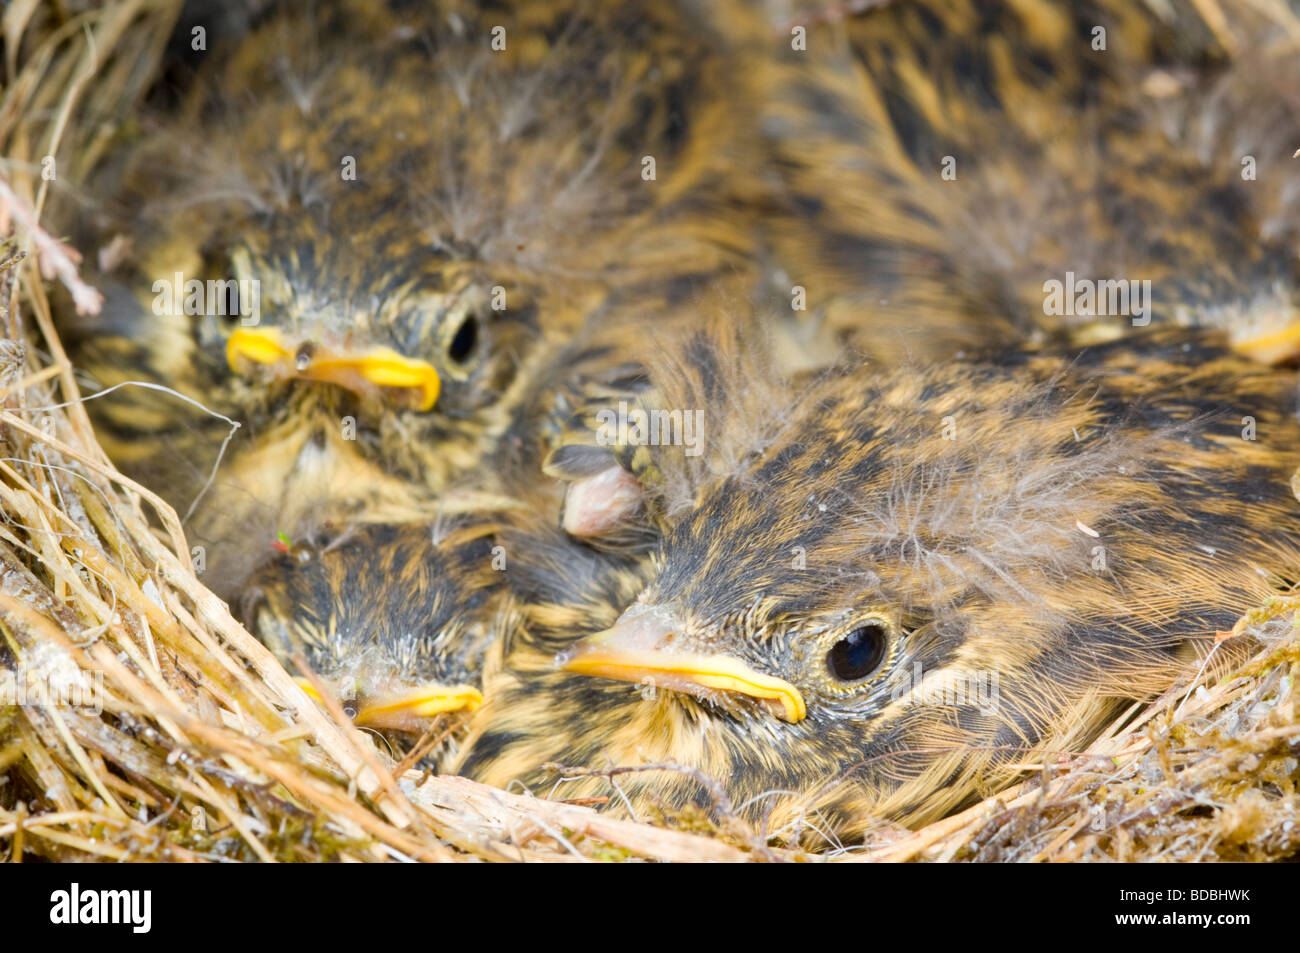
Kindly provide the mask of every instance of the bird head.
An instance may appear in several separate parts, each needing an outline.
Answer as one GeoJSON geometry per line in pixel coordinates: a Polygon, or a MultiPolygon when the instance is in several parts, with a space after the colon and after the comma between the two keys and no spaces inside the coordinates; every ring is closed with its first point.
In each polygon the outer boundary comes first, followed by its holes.
{"type": "MultiPolygon", "coordinates": [[[[177,129],[135,157],[133,188],[150,188],[144,214],[156,226],[134,262],[143,299],[171,343],[189,337],[186,353],[201,383],[201,395],[256,428],[283,414],[293,391],[336,392],[333,402],[352,411],[360,429],[381,435],[386,424],[432,432],[488,422],[484,415],[508,396],[522,368],[541,343],[539,280],[530,267],[500,253],[488,228],[467,237],[441,218],[438,193],[437,136],[397,86],[382,105],[341,86],[304,109],[282,85],[277,94],[237,106],[222,102],[218,120],[205,113],[202,145],[175,140],[177,129]],[[155,185],[163,160],[176,165],[155,185]],[[361,163],[354,177],[347,162],[361,163]]],[[[573,312],[551,301],[549,313],[559,328],[573,312]]]]}
{"type": "MultiPolygon", "coordinates": [[[[420,735],[444,715],[456,716],[476,709],[482,702],[482,668],[485,656],[510,615],[497,571],[493,570],[493,526],[460,517],[431,525],[354,527],[332,541],[296,546],[255,578],[246,615],[252,630],[289,665],[298,654],[359,727],[420,735]]],[[[310,694],[317,690],[303,677],[310,694]]]]}
{"type": "MultiPolygon", "coordinates": [[[[664,535],[652,581],[612,624],[559,650],[544,704],[582,726],[540,759],[599,765],[672,761],[709,772],[752,817],[820,811],[837,831],[860,829],[865,817],[881,813],[912,821],[932,818],[1007,780],[1036,752],[1074,750],[1095,733],[1120,699],[1143,698],[1166,688],[1214,638],[1300,566],[1300,553],[1287,529],[1297,514],[1286,483],[1296,455],[1285,377],[1243,364],[1208,346],[1155,348],[1139,358],[1129,342],[1078,356],[1020,355],[1000,364],[949,365],[887,373],[861,367],[813,381],[766,416],[774,422],[761,444],[695,493],[696,502],[664,535]],[[1239,418],[1267,419],[1268,441],[1242,439],[1239,418]]],[[[619,780],[629,797],[699,800],[703,794],[690,778],[646,779],[619,780]]],[[[517,771],[525,759],[510,757],[502,765],[517,771]]]]}
{"type": "MultiPolygon", "coordinates": [[[[414,424],[435,414],[448,419],[468,419],[509,392],[526,354],[537,344],[536,289],[527,279],[513,280],[471,261],[452,259],[439,250],[411,247],[403,252],[401,287],[371,259],[365,263],[327,226],[295,243],[245,223],[235,241],[214,256],[222,263],[204,269],[210,274],[228,274],[236,295],[250,288],[255,300],[232,302],[229,321],[207,321],[200,331],[200,345],[212,356],[219,373],[229,373],[235,391],[246,381],[249,394],[286,385],[321,385],[350,392],[371,421],[383,414],[399,414],[414,424]],[[310,255],[314,262],[304,269],[302,261],[310,255]]],[[[274,224],[284,231],[297,231],[303,223],[288,218],[274,224]]]]}
{"type": "Polygon", "coordinates": [[[115,165],[106,187],[121,214],[104,218],[107,229],[127,225],[135,246],[118,269],[153,317],[125,330],[148,355],[133,359],[138,372],[145,367],[254,429],[285,412],[289,388],[354,394],[357,427],[377,439],[420,432],[430,444],[462,431],[491,429],[512,406],[526,368],[543,363],[607,297],[610,287],[689,286],[714,269],[734,266],[745,239],[726,232],[735,157],[729,150],[740,126],[723,97],[700,96],[700,90],[729,90],[718,55],[674,12],[653,5],[571,4],[503,11],[378,10],[368,3],[282,9],[201,62],[191,89],[175,113],[155,118],[149,135],[115,165]],[[663,215],[665,202],[687,211],[663,215]],[[642,159],[659,165],[643,176],[642,159]]]}

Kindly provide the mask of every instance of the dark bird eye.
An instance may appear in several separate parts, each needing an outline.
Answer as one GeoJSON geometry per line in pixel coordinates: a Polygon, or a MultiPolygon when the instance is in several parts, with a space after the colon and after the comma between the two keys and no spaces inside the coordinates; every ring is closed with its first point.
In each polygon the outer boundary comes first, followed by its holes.
{"type": "Polygon", "coordinates": [[[448,348],[448,354],[452,361],[458,364],[464,363],[473,353],[477,343],[479,330],[477,318],[472,314],[465,317],[452,339],[448,348]]]}
{"type": "Polygon", "coordinates": [[[834,644],[826,657],[831,674],[841,681],[856,681],[871,675],[884,661],[888,646],[888,630],[886,624],[879,622],[870,622],[855,629],[834,644]]]}

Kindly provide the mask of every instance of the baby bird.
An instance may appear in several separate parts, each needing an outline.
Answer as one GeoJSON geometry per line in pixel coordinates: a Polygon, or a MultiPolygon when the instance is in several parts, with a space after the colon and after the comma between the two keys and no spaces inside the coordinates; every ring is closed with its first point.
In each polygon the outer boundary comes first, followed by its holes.
{"type": "MultiPolygon", "coordinates": [[[[188,524],[192,538],[207,548],[208,582],[222,592],[237,588],[249,544],[264,552],[279,530],[298,536],[323,519],[393,521],[408,517],[498,452],[515,455],[531,437],[520,418],[546,411],[544,389],[558,383],[571,349],[587,329],[614,324],[627,305],[681,308],[709,281],[747,272],[756,179],[738,86],[709,33],[678,3],[559,0],[551,2],[376,4],[359,0],[324,0],[313,4],[275,4],[243,35],[213,40],[180,107],[149,117],[143,134],[105,171],[95,190],[113,197],[79,244],[118,250],[103,256],[106,311],[92,326],[69,315],[63,327],[79,367],[105,388],[130,379],[165,384],[242,425],[188,524]]],[[[118,464],[186,512],[206,484],[230,425],[149,389],[125,389],[92,403],[104,444],[118,464]]]]}
{"type": "Polygon", "coordinates": [[[1294,360],[1300,352],[1300,265],[1300,167],[1292,158],[1297,120],[1296,14],[1281,4],[1267,10],[1246,0],[1187,3],[1053,0],[927,0],[863,5],[866,11],[827,23],[825,13],[847,5],[769,0],[754,26],[747,75],[765,106],[759,119],[786,187],[788,213],[768,229],[789,288],[801,289],[808,324],[882,361],[935,358],[1033,342],[1105,340],[1151,323],[1226,327],[1239,351],[1266,362],[1294,360]]]}
{"type": "MultiPolygon", "coordinates": [[[[245,623],[292,670],[301,656],[360,728],[418,736],[432,729],[441,716],[459,717],[482,704],[482,675],[486,657],[513,623],[512,601],[504,583],[504,563],[495,539],[500,523],[481,515],[450,517],[422,525],[352,527],[333,537],[293,546],[254,577],[245,596],[245,623]]],[[[454,751],[454,739],[434,752],[435,759],[454,751]]]]}
{"type": "MultiPolygon", "coordinates": [[[[1300,512],[1287,484],[1300,456],[1292,377],[1233,356],[1216,333],[1163,332],[1077,351],[1009,352],[996,360],[891,369],[855,365],[803,379],[778,398],[769,384],[731,375],[708,341],[695,341],[695,365],[711,365],[706,394],[658,370],[653,402],[708,408],[709,452],[696,460],[660,447],[658,510],[669,525],[649,565],[650,581],[631,603],[622,602],[636,573],[618,572],[603,604],[529,619],[472,726],[457,770],[490,783],[545,783],[544,762],[593,767],[669,763],[703,771],[721,783],[741,816],[789,837],[805,817],[813,828],[844,839],[861,832],[874,815],[920,824],[1008,783],[1027,761],[1084,746],[1125,700],[1151,697],[1192,669],[1242,613],[1300,577],[1300,512]]],[[[709,794],[688,774],[667,771],[626,774],[618,782],[633,809],[709,802],[709,794]]],[[[591,794],[601,785],[590,779],[562,789],[564,797],[591,794]]]]}

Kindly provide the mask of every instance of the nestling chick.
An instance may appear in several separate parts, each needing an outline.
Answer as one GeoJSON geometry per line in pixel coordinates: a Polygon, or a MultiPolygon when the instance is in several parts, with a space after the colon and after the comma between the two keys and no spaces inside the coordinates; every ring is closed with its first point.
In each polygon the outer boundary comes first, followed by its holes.
{"type": "Polygon", "coordinates": [[[1229,328],[1240,350],[1270,363],[1300,355],[1300,271],[1300,166],[1292,158],[1300,109],[1294,93],[1299,75],[1294,11],[1240,0],[1214,2],[925,0],[868,5],[866,11],[831,24],[820,14],[843,5],[772,1],[755,27],[747,76],[759,89],[762,125],[787,188],[789,216],[773,219],[770,232],[790,287],[804,289],[808,310],[795,315],[881,360],[933,357],[1054,340],[1103,341],[1152,322],[1229,328]]]}
{"type": "MultiPolygon", "coordinates": [[[[79,367],[105,386],[136,378],[166,384],[243,424],[189,528],[195,541],[209,547],[207,582],[224,591],[236,587],[249,543],[264,551],[276,530],[298,535],[320,520],[402,519],[470,471],[517,433],[542,378],[565,371],[563,351],[588,328],[614,322],[627,301],[677,306],[708,281],[747,269],[755,177],[735,81],[709,35],[678,4],[612,2],[374,4],[357,0],[275,5],[249,32],[199,57],[198,74],[180,109],[157,117],[96,187],[114,197],[84,246],[102,246],[119,233],[132,237],[135,252],[97,280],[109,296],[105,314],[92,326],[65,321],[79,367]],[[208,283],[197,301],[176,277],[208,283]]],[[[228,427],[154,391],[124,390],[92,403],[109,454],[185,512],[206,480],[228,427]]]]}
{"type": "MultiPolygon", "coordinates": [[[[1245,611],[1300,577],[1300,511],[1287,486],[1300,454],[1292,378],[1229,354],[1220,338],[1165,334],[1063,354],[1014,352],[991,362],[887,370],[853,366],[808,381],[776,400],[714,359],[708,394],[678,388],[658,373],[661,406],[708,407],[710,441],[705,457],[693,462],[660,447],[661,509],[671,522],[654,562],[654,578],[631,604],[588,609],[555,625],[531,622],[475,719],[458,770],[490,783],[544,783],[543,762],[604,767],[669,761],[703,770],[723,784],[742,815],[790,835],[801,817],[843,838],[860,832],[873,814],[920,824],[1010,782],[1022,763],[1083,746],[1126,699],[1151,697],[1188,672],[1245,611]]],[[[667,771],[619,778],[633,808],[708,801],[693,778],[667,771]]],[[[600,785],[590,780],[562,789],[565,797],[589,794],[600,785]]]]}
{"type": "Polygon", "coordinates": [[[484,657],[511,626],[514,612],[495,549],[498,523],[490,519],[461,516],[423,525],[354,527],[331,539],[296,545],[254,577],[246,597],[246,624],[293,670],[293,656],[299,652],[360,727],[420,736],[443,715],[458,717],[481,705],[484,657]]]}

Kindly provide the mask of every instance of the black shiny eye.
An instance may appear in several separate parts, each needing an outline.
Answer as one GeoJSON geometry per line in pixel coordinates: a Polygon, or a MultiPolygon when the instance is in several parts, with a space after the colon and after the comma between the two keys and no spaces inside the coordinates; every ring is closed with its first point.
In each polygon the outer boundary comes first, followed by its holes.
{"type": "Polygon", "coordinates": [[[827,656],[828,667],[833,677],[846,682],[857,681],[870,675],[878,669],[887,655],[889,630],[885,623],[872,621],[856,628],[833,645],[827,656]]]}
{"type": "Polygon", "coordinates": [[[478,318],[471,314],[466,316],[453,337],[448,348],[448,354],[452,361],[458,364],[464,363],[473,353],[478,340],[478,318]]]}

